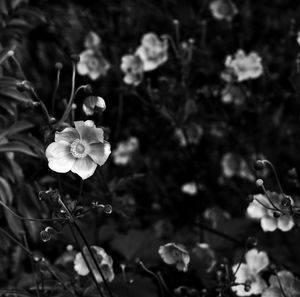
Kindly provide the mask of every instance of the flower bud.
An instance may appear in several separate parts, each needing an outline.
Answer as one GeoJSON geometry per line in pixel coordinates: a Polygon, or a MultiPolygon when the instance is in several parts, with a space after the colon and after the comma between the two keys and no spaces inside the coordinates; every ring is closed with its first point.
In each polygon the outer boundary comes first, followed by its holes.
{"type": "Polygon", "coordinates": [[[43,229],[40,233],[41,238],[43,242],[47,242],[51,239],[51,235],[48,231],[44,230],[43,229]]]}
{"type": "Polygon", "coordinates": [[[264,164],[262,160],[257,160],[254,165],[254,168],[256,171],[260,171],[264,169],[264,164]]]}
{"type": "Polygon", "coordinates": [[[104,208],[103,211],[107,214],[111,214],[112,212],[112,206],[110,204],[106,204],[105,206],[104,204],[104,208]]]}
{"type": "Polygon", "coordinates": [[[61,70],[63,68],[63,64],[59,62],[55,63],[55,69],[57,70],[61,70]]]}
{"type": "Polygon", "coordinates": [[[18,83],[17,86],[18,91],[22,92],[26,91],[30,91],[32,87],[31,86],[30,82],[29,82],[25,80],[23,81],[18,83]]]}
{"type": "Polygon", "coordinates": [[[88,85],[85,85],[83,90],[84,90],[85,93],[90,94],[93,92],[93,89],[91,85],[90,84],[86,84],[88,85]]]}
{"type": "Polygon", "coordinates": [[[52,116],[49,120],[49,124],[52,125],[56,123],[57,121],[57,119],[53,117],[52,116]]]}
{"type": "Polygon", "coordinates": [[[257,179],[256,181],[256,185],[259,187],[263,186],[264,183],[262,179],[257,179]]]}
{"type": "Polygon", "coordinates": [[[78,63],[80,60],[80,56],[76,54],[72,54],[70,57],[73,62],[78,63]]]}

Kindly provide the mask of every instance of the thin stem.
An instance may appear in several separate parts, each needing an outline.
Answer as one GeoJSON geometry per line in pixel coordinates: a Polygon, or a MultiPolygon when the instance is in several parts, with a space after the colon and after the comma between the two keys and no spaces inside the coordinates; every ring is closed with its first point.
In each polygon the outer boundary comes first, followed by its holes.
{"type": "Polygon", "coordinates": [[[260,201],[259,200],[259,199],[254,198],[254,200],[265,208],[272,211],[276,211],[276,209],[273,209],[267,206],[263,203],[260,201]]]}
{"type": "Polygon", "coordinates": [[[161,272],[158,272],[157,275],[160,280],[161,283],[166,292],[170,295],[173,296],[172,292],[170,290],[166,284],[162,275],[161,272]]]}
{"type": "Polygon", "coordinates": [[[0,200],[0,205],[1,205],[13,215],[17,218],[24,221],[28,221],[45,222],[50,222],[59,221],[63,221],[66,220],[62,218],[50,219],[42,219],[28,218],[21,216],[17,214],[7,206],[1,201],[0,200]]]}
{"type": "Polygon", "coordinates": [[[30,91],[36,100],[39,101],[40,104],[43,112],[49,123],[50,117],[50,116],[46,106],[44,103],[39,97],[35,91],[33,87],[30,87],[30,91]]]}
{"type": "Polygon", "coordinates": [[[57,69],[56,83],[55,86],[52,98],[52,109],[51,107],[52,114],[54,114],[55,102],[56,97],[59,86],[60,81],[60,77],[61,69],[57,69]]]}
{"type": "Polygon", "coordinates": [[[273,202],[266,189],[263,183],[261,186],[261,188],[262,188],[265,195],[268,200],[275,209],[281,213],[283,213],[273,202]]]}
{"type": "Polygon", "coordinates": [[[18,60],[13,54],[12,56],[10,56],[16,65],[21,75],[24,80],[28,80],[27,79],[25,75],[21,65],[18,60]]]}
{"type": "Polygon", "coordinates": [[[159,285],[160,293],[161,297],[164,297],[164,293],[162,285],[159,277],[154,273],[146,267],[142,261],[140,261],[138,262],[142,269],[154,278],[155,278],[159,285]]]}
{"type": "Polygon", "coordinates": [[[69,101],[67,106],[61,118],[58,123],[58,126],[66,120],[69,114],[72,107],[73,102],[75,97],[74,95],[75,89],[76,69],[76,65],[74,61],[72,64],[73,67],[72,72],[72,80],[71,91],[69,101]]]}
{"type": "MultiPolygon", "coordinates": [[[[30,258],[30,260],[32,271],[34,275],[35,280],[36,288],[37,297],[40,297],[39,286],[38,278],[36,272],[36,266],[34,262],[32,257],[28,257],[30,258]]],[[[25,247],[29,250],[28,242],[27,240],[26,233],[24,232],[22,232],[23,239],[25,247]]]]}
{"type": "Polygon", "coordinates": [[[102,278],[104,284],[108,292],[110,297],[113,297],[113,295],[111,291],[103,274],[103,273],[100,268],[94,255],[93,251],[92,251],[88,242],[80,228],[76,222],[75,220],[73,223],[78,233],[82,239],[85,245],[86,245],[89,252],[96,267],[99,273],[102,278]]]}
{"type": "Polygon", "coordinates": [[[21,243],[7,232],[4,229],[0,228],[0,233],[5,236],[9,238],[12,241],[22,248],[30,257],[33,257],[32,253],[21,243]]]}
{"type": "Polygon", "coordinates": [[[82,195],[83,190],[83,186],[84,180],[81,180],[80,184],[78,197],[77,200],[77,205],[79,203],[82,195]]]}
{"type": "Polygon", "coordinates": [[[277,279],[280,287],[280,289],[284,297],[288,297],[287,296],[284,291],[283,288],[282,284],[279,277],[277,273],[275,273],[277,279]]]}
{"type": "Polygon", "coordinates": [[[180,59],[180,54],[173,39],[170,35],[166,34],[164,34],[163,37],[169,40],[172,48],[174,52],[177,59],[180,59]]]}
{"type": "Polygon", "coordinates": [[[68,224],[69,228],[70,228],[71,232],[76,244],[77,248],[80,250],[84,260],[89,270],[93,280],[98,290],[101,297],[105,297],[102,291],[100,286],[99,285],[92,269],[89,262],[88,261],[84,252],[80,245],[76,235],[73,229],[73,228],[72,224],[68,224]]]}

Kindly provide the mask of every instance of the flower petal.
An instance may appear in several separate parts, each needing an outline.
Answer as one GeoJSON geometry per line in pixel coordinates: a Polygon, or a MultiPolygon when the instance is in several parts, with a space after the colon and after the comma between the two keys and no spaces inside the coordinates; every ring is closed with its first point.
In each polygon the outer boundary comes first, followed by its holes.
{"type": "Polygon", "coordinates": [[[247,264],[243,263],[241,264],[236,264],[232,267],[232,271],[235,273],[236,272],[235,277],[236,279],[234,280],[238,283],[244,283],[251,278],[251,272],[247,264]]]}
{"type": "Polygon", "coordinates": [[[251,249],[251,250],[247,252],[245,256],[246,262],[252,274],[256,275],[258,273],[269,265],[269,260],[267,255],[266,252],[260,251],[259,253],[257,249],[251,249]]]}
{"type": "Polygon", "coordinates": [[[55,142],[64,141],[70,144],[76,139],[79,139],[80,137],[79,133],[73,128],[69,127],[67,128],[66,128],[60,132],[56,132],[55,135],[55,142]]]}
{"type": "Polygon", "coordinates": [[[279,217],[277,222],[278,226],[278,227],[281,231],[286,232],[292,229],[295,224],[292,216],[288,215],[284,215],[280,217],[279,217]]]}
{"type": "Polygon", "coordinates": [[[97,128],[86,124],[85,122],[81,121],[75,121],[74,123],[76,129],[80,135],[81,140],[84,140],[87,144],[94,143],[104,142],[104,133],[102,129],[101,128],[97,128]]]}
{"type": "Polygon", "coordinates": [[[278,288],[269,287],[269,288],[264,291],[261,297],[282,297],[281,290],[278,288]]]}
{"type": "Polygon", "coordinates": [[[269,216],[264,216],[261,220],[261,226],[262,228],[265,232],[268,231],[272,232],[276,230],[277,228],[277,219],[269,216]]]}
{"type": "Polygon", "coordinates": [[[267,286],[266,282],[261,278],[262,277],[256,276],[255,280],[251,283],[251,287],[250,291],[253,295],[257,295],[262,293],[267,287],[267,286]]]}
{"type": "Polygon", "coordinates": [[[70,152],[70,147],[69,143],[61,141],[59,142],[54,142],[50,144],[47,148],[45,153],[48,160],[48,165],[50,169],[56,172],[63,173],[70,171],[75,162],[75,158],[73,158],[70,152]]]}
{"type": "Polygon", "coordinates": [[[100,166],[101,166],[105,163],[109,156],[111,152],[110,144],[108,142],[104,141],[104,143],[93,143],[87,146],[87,153],[95,163],[96,163],[100,166]]]}
{"type": "Polygon", "coordinates": [[[77,253],[74,262],[74,269],[79,275],[84,276],[85,276],[89,274],[89,270],[83,257],[82,253],[77,253]]]}
{"type": "Polygon", "coordinates": [[[72,172],[78,174],[83,180],[88,178],[93,175],[96,169],[97,165],[89,156],[85,156],[87,157],[80,159],[76,159],[76,160],[72,168],[71,169],[72,172]]]}

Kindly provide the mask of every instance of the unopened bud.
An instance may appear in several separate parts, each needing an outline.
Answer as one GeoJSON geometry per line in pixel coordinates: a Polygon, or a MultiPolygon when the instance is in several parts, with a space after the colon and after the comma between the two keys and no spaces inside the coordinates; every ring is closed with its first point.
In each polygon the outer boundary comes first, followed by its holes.
{"type": "Polygon", "coordinates": [[[52,116],[49,120],[49,124],[52,125],[56,123],[57,123],[57,119],[53,117],[52,116]]]}
{"type": "Polygon", "coordinates": [[[63,68],[63,64],[59,62],[55,63],[55,69],[57,70],[61,70],[63,68]]]}
{"type": "Polygon", "coordinates": [[[85,93],[90,94],[93,92],[93,89],[91,85],[90,84],[86,84],[88,85],[85,85],[83,89],[85,93]]]}
{"type": "Polygon", "coordinates": [[[257,179],[256,181],[256,185],[259,187],[263,186],[264,183],[262,179],[257,179]]]}
{"type": "Polygon", "coordinates": [[[14,51],[13,50],[9,50],[7,53],[7,57],[8,56],[10,57],[14,55],[14,51]]]}
{"type": "Polygon", "coordinates": [[[80,60],[80,56],[76,54],[72,54],[70,57],[73,62],[78,63],[80,60]]]}
{"type": "Polygon", "coordinates": [[[45,230],[42,230],[40,233],[41,238],[43,242],[48,242],[51,238],[51,234],[45,230]]]}
{"type": "Polygon", "coordinates": [[[29,82],[25,80],[23,81],[18,83],[17,86],[18,91],[22,92],[26,91],[30,91],[32,87],[31,86],[30,82],[29,82]]]}

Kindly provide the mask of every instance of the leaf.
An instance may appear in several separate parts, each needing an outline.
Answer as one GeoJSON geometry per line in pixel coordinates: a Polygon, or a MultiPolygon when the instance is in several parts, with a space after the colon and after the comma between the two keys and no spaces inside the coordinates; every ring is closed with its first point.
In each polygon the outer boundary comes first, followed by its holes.
{"type": "Polygon", "coordinates": [[[12,143],[8,143],[2,144],[0,146],[0,153],[9,152],[16,152],[21,153],[34,157],[38,158],[39,156],[32,151],[28,146],[22,143],[18,142],[10,142],[12,143]]]}
{"type": "Polygon", "coordinates": [[[15,123],[7,129],[6,129],[2,132],[0,129],[0,139],[5,136],[8,135],[12,135],[23,131],[31,128],[35,125],[27,121],[22,120],[15,123]]]}
{"type": "Polygon", "coordinates": [[[12,203],[13,197],[13,196],[10,185],[9,184],[4,178],[0,177],[0,200],[4,202],[5,204],[10,205],[12,203]]]}

